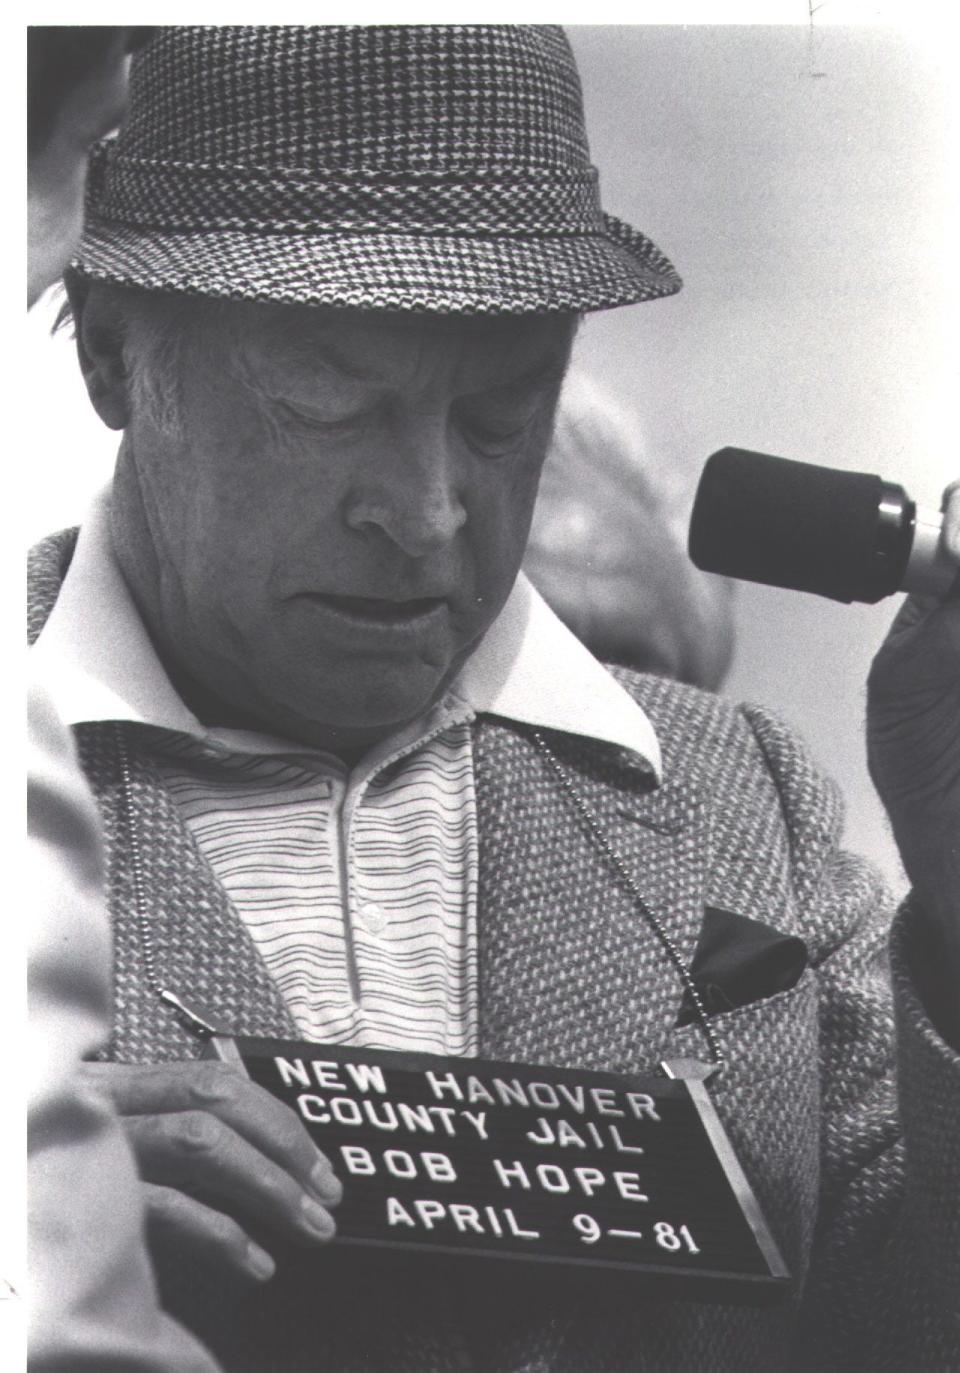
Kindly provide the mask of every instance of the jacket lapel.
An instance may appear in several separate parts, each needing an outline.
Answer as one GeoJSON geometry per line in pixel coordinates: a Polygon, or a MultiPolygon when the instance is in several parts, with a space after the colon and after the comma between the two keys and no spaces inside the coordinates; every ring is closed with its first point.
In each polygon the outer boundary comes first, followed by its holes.
{"type": "MultiPolygon", "coordinates": [[[[480,1052],[483,1056],[637,1072],[656,1065],[670,1041],[684,987],[662,944],[534,745],[520,730],[492,720],[479,721],[474,736],[480,848],[479,873],[480,1052]]],[[[604,746],[553,734],[547,740],[636,882],[645,905],[661,921],[686,965],[690,965],[700,930],[709,857],[706,812],[689,786],[660,784],[604,746]]]]}
{"type": "Polygon", "coordinates": [[[192,1057],[199,1051],[199,1041],[178,1023],[147,983],[146,964],[152,952],[158,981],[236,1034],[296,1036],[296,1028],[241,918],[195,844],[161,778],[153,771],[142,745],[144,730],[123,725],[130,765],[130,808],[125,801],[116,725],[87,725],[77,730],[85,769],[95,787],[104,819],[110,874],[109,888],[115,952],[115,1033],[111,1056],[131,1061],[192,1057]],[[145,946],[137,912],[134,853],[139,857],[149,934],[149,953],[145,946]]]}

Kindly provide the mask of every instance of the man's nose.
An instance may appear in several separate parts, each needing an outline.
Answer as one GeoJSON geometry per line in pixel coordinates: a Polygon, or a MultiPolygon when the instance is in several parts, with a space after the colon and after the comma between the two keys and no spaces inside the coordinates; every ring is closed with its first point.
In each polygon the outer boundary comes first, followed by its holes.
{"type": "Polygon", "coordinates": [[[379,529],[410,558],[421,558],[444,550],[467,520],[458,485],[455,455],[451,452],[446,420],[440,416],[416,420],[396,428],[389,444],[358,472],[346,504],[345,515],[347,526],[358,531],[379,529]]]}

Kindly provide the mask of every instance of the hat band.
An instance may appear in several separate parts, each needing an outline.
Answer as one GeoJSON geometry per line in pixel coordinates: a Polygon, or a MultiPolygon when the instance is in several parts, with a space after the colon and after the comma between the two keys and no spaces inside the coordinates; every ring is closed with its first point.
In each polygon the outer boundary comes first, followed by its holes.
{"type": "Polygon", "coordinates": [[[379,171],[339,169],[308,171],[143,160],[113,155],[109,144],[97,147],[92,158],[87,193],[88,211],[99,219],[138,227],[182,231],[238,229],[250,232],[384,231],[423,234],[491,234],[542,237],[576,237],[604,232],[597,171],[589,165],[575,172],[567,168],[509,168],[455,174],[430,170],[379,171]]]}

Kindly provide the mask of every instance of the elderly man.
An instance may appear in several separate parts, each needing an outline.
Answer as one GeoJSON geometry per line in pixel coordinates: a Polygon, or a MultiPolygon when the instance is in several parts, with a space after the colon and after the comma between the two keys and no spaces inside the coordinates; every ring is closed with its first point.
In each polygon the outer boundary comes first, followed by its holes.
{"type": "MultiPolygon", "coordinates": [[[[943,1200],[956,1194],[958,1027],[928,968],[949,968],[957,955],[957,602],[911,609],[874,669],[873,759],[916,892],[895,923],[893,989],[883,958],[890,919],[874,874],[837,850],[838,801],[774,719],[666,681],[602,669],[517,577],[560,386],[580,312],[669,296],[681,283],[654,244],[599,209],[573,62],[558,29],[427,27],[164,29],[134,66],[132,115],[120,138],[97,155],[71,299],[88,392],[103,421],[124,433],[114,481],[79,532],[50,539],[33,556],[34,650],[77,734],[108,832],[117,971],[114,1064],[101,1065],[140,1159],[171,1304],[197,1326],[232,1370],[562,1370],[946,1367],[957,1358],[955,1222],[943,1200]],[[252,1033],[627,1071],[648,1069],[669,1053],[725,1058],[714,1096],[796,1281],[791,1304],[775,1312],[624,1298],[623,1291],[529,1286],[513,1272],[379,1267],[328,1244],[341,1185],[292,1116],[247,1081],[197,1059],[193,1023],[252,1033]],[[708,950],[721,929],[734,955],[746,926],[805,950],[787,978],[716,997],[708,950]],[[899,1132],[890,1006],[899,1010],[899,1132]],[[256,1292],[231,1289],[229,1271],[266,1278],[256,1292]]],[[[948,547],[960,563],[957,493],[947,506],[948,547]]]]}

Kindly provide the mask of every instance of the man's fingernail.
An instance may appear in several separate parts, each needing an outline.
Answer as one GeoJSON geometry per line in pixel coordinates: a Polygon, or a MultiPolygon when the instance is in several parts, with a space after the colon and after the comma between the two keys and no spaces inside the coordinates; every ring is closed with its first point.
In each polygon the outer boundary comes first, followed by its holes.
{"type": "Polygon", "coordinates": [[[301,1201],[301,1210],[304,1222],[309,1229],[319,1236],[325,1238],[331,1238],[335,1232],[335,1228],[333,1220],[319,1203],[309,1196],[304,1196],[301,1201]]]}
{"type": "Polygon", "coordinates": [[[276,1268],[275,1262],[269,1254],[253,1242],[248,1242],[245,1258],[247,1268],[258,1280],[265,1281],[274,1275],[276,1268]]]}
{"type": "Polygon", "coordinates": [[[218,1065],[211,1065],[211,1071],[201,1074],[190,1085],[191,1094],[198,1100],[220,1102],[230,1097],[236,1089],[236,1077],[230,1070],[218,1065]]]}
{"type": "Polygon", "coordinates": [[[328,1202],[337,1203],[342,1199],[343,1191],[342,1185],[331,1170],[329,1165],[324,1159],[316,1163],[311,1172],[310,1178],[313,1189],[328,1202]]]}

